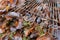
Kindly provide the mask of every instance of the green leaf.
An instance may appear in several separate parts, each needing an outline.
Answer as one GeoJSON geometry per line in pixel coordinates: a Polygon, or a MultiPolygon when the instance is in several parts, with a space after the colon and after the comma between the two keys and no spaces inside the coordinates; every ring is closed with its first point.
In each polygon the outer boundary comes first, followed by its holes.
{"type": "Polygon", "coordinates": [[[4,36],[2,35],[4,34],[0,34],[0,37],[4,36]]]}
{"type": "Polygon", "coordinates": [[[42,26],[37,26],[35,29],[38,31],[40,36],[44,34],[44,32],[41,27],[42,26]]]}
{"type": "Polygon", "coordinates": [[[27,40],[27,38],[25,37],[23,37],[23,40],[27,40]]]}
{"type": "Polygon", "coordinates": [[[42,31],[41,30],[40,35],[43,35],[45,33],[42,31]]]}
{"type": "Polygon", "coordinates": [[[16,34],[16,32],[13,32],[13,34],[16,34]]]}
{"type": "Polygon", "coordinates": [[[26,21],[24,21],[23,24],[24,26],[28,26],[30,23],[26,21]]]}
{"type": "Polygon", "coordinates": [[[29,40],[29,36],[28,38],[24,37],[23,36],[23,40],[29,40]]]}
{"type": "Polygon", "coordinates": [[[13,33],[10,33],[9,37],[12,39],[13,35],[13,33]]]}

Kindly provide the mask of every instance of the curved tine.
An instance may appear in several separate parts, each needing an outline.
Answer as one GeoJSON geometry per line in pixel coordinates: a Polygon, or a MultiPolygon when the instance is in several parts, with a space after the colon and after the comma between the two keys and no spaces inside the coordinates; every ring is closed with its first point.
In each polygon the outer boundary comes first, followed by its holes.
{"type": "Polygon", "coordinates": [[[36,5],[35,1],[33,4],[29,5],[27,9],[24,9],[28,11],[31,10],[34,6],[35,5],[36,5]]]}
{"type": "MultiPolygon", "coordinates": [[[[24,5],[26,6],[22,7],[22,9],[27,9],[24,7],[27,7],[29,5],[24,5]]],[[[15,11],[19,10],[21,7],[20,7],[15,10],[15,11]]],[[[33,3],[29,4],[30,5],[33,3]]],[[[30,7],[31,6],[29,6],[29,7],[30,7]]]]}
{"type": "Polygon", "coordinates": [[[17,5],[11,10],[9,11],[13,11],[18,10],[22,7],[17,7],[17,5]]]}

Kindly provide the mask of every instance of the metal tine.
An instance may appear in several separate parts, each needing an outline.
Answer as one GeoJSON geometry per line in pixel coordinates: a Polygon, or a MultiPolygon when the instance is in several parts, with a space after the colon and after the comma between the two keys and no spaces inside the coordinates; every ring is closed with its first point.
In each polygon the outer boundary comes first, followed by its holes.
{"type": "Polygon", "coordinates": [[[39,5],[36,4],[32,6],[32,9],[31,7],[29,11],[29,9],[25,10],[24,8],[24,10],[29,12],[34,15],[34,12],[30,11],[32,10],[37,6],[39,5]]]}
{"type": "MultiPolygon", "coordinates": [[[[57,25],[57,22],[54,22],[54,20],[53,20],[53,31],[54,31],[54,35],[55,35],[55,37],[57,37],[57,32],[58,32],[58,25],[57,25]],[[56,25],[55,24],[56,23],[56,25]],[[56,27],[55,27],[56,26],[56,27]],[[55,29],[55,30],[54,29],[55,29]],[[56,30],[56,31],[55,31],[56,30]]],[[[53,8],[53,19],[57,20],[57,14],[58,14],[58,10],[55,9],[53,8]],[[56,19],[54,18],[54,16],[56,16],[56,19]],[[54,12],[55,12],[55,15],[54,15],[54,12]],[[55,11],[56,11],[56,12],[55,11]]],[[[57,8],[56,4],[55,4],[55,7],[57,8]]],[[[54,6],[53,6],[54,7],[54,6]]]]}
{"type": "MultiPolygon", "coordinates": [[[[51,5],[51,3],[49,2],[48,6],[49,4],[49,11],[51,7],[52,10],[51,5]]],[[[50,10],[50,18],[51,20],[52,13],[50,10]]],[[[49,24],[49,26],[50,26],[50,25],[49,24]]]]}
{"type": "Polygon", "coordinates": [[[30,4],[26,6],[27,7],[23,9],[27,9],[31,7],[35,1],[33,0],[30,4]]]}
{"type": "Polygon", "coordinates": [[[29,9],[33,8],[34,5],[36,5],[35,1],[27,10],[31,10],[29,9]]]}
{"type": "MultiPolygon", "coordinates": [[[[53,5],[52,3],[53,14],[52,12],[53,16],[53,19],[54,20],[54,11],[53,5]]],[[[53,26],[54,24],[54,22],[55,21],[53,21],[53,26]]]]}
{"type": "MultiPolygon", "coordinates": [[[[57,22],[58,21],[58,11],[60,10],[57,9],[56,17],[57,22]]],[[[58,32],[58,24],[56,21],[57,28],[57,32],[58,32]]],[[[56,38],[58,34],[58,33],[57,34],[56,32],[56,38]]],[[[56,4],[54,5],[57,7],[56,4]]]]}
{"type": "MultiPolygon", "coordinates": [[[[53,13],[52,3],[50,3],[50,7],[52,8],[52,13],[50,14],[54,14],[53,13]]],[[[52,16],[51,17],[52,19],[52,16]]]]}
{"type": "Polygon", "coordinates": [[[33,6],[36,6],[37,5],[35,1],[33,2],[35,3],[31,4],[32,5],[28,7],[30,8],[27,8],[27,11],[29,11],[35,7],[33,6]]]}
{"type": "MultiPolygon", "coordinates": [[[[52,29],[52,34],[55,35],[54,28],[54,21],[53,22],[53,27],[52,25],[53,31],[52,29]]],[[[53,11],[52,13],[53,17],[52,15],[53,20],[52,18],[53,21],[54,19],[54,9],[52,5],[52,11],[53,11]]]]}
{"type": "MultiPolygon", "coordinates": [[[[56,15],[56,20],[58,20],[57,16],[58,12],[58,9],[56,15]]],[[[56,24],[57,26],[57,21],[56,24]]]]}
{"type": "MultiPolygon", "coordinates": [[[[55,17],[56,15],[56,20],[57,20],[57,16],[58,10],[54,9],[56,10],[55,17]]],[[[56,9],[57,7],[55,2],[55,4],[56,9]]],[[[57,24],[57,23],[56,21],[56,26],[57,24]]]]}
{"type": "Polygon", "coordinates": [[[33,5],[33,6],[30,11],[32,10],[37,6],[39,5],[37,4],[33,5]]]}
{"type": "MultiPolygon", "coordinates": [[[[32,0],[31,4],[27,5],[23,7],[22,8],[22,9],[26,9],[25,10],[29,8],[33,3],[33,2],[32,0]]],[[[19,11],[21,8],[19,8],[14,11],[19,11]]]]}
{"type": "MultiPolygon", "coordinates": [[[[16,11],[18,10],[22,7],[17,7],[16,5],[17,9],[15,10],[16,9],[10,10],[13,11],[13,10],[16,11]]],[[[25,5],[25,6],[21,8],[24,8],[29,5],[25,5]]],[[[31,2],[32,4],[32,1],[31,2]]]]}
{"type": "Polygon", "coordinates": [[[13,11],[18,8],[17,6],[15,7],[11,10],[9,11],[13,11]]]}
{"type": "Polygon", "coordinates": [[[60,20],[60,16],[59,18],[60,12],[58,8],[58,23],[60,20]]]}
{"type": "MultiPolygon", "coordinates": [[[[28,8],[25,8],[25,9],[24,8],[21,8],[22,10],[24,10],[22,11],[23,12],[23,11],[29,11],[29,9],[31,9],[31,7],[33,7],[36,3],[34,3],[33,5],[31,4],[31,5],[30,4],[28,8]],[[31,5],[32,5],[32,6],[31,5]],[[31,7],[30,7],[31,6],[31,7]]],[[[21,10],[18,10],[18,11],[21,11],[21,10]]]]}
{"type": "Polygon", "coordinates": [[[32,6],[29,10],[29,11],[35,7],[37,6],[36,2],[34,6],[33,4],[32,6]]]}
{"type": "Polygon", "coordinates": [[[41,5],[36,3],[36,1],[34,6],[33,4],[33,7],[30,9],[36,8],[34,7],[41,5]]]}
{"type": "MultiPolygon", "coordinates": [[[[54,20],[51,18],[53,18],[52,14],[53,16],[53,10],[54,12],[53,8],[53,4],[49,1],[49,11],[51,7],[52,12],[51,10],[50,13],[50,20],[54,20]]],[[[53,26],[51,24],[47,26],[53,26]]],[[[52,22],[52,24],[53,24],[53,23],[52,22]]],[[[53,32],[53,31],[52,30],[52,32],[53,32]]]]}
{"type": "Polygon", "coordinates": [[[28,9],[29,7],[33,5],[33,1],[32,3],[28,5],[23,9],[28,9]]]}
{"type": "MultiPolygon", "coordinates": [[[[30,8],[30,4],[28,9],[24,9],[24,8],[22,9],[29,11],[29,8],[31,13],[31,10],[35,8],[35,7],[39,5],[40,4],[36,5],[38,4],[34,2],[34,3],[30,8]],[[32,7],[32,8],[31,9],[31,7],[32,7]]],[[[18,11],[20,11],[19,9],[18,11]]]]}
{"type": "MultiPolygon", "coordinates": [[[[27,8],[23,8],[24,10],[28,10],[29,11],[34,4],[29,5],[27,8]]],[[[20,11],[19,9],[18,11],[20,11]]]]}
{"type": "Polygon", "coordinates": [[[53,9],[52,7],[53,11],[53,14],[52,12],[53,16],[53,21],[55,21],[54,24],[56,24],[58,22],[57,17],[57,13],[55,13],[55,10],[57,12],[57,9],[54,8],[57,8],[56,4],[57,3],[53,4],[53,9]],[[57,18],[54,17],[55,15],[56,17],[57,18]]]}
{"type": "Polygon", "coordinates": [[[53,18],[54,20],[53,21],[55,26],[56,22],[56,20],[55,22],[56,18],[57,17],[54,17],[55,15],[56,16],[57,12],[55,8],[57,6],[55,5],[54,4],[56,3],[53,3],[53,7],[54,12],[53,12],[53,18]]]}
{"type": "MultiPolygon", "coordinates": [[[[24,5],[24,8],[29,5],[28,3],[28,5],[24,5]]],[[[33,1],[29,2],[32,3],[32,2],[33,1]]],[[[19,8],[18,7],[18,9],[19,9],[19,8]]]]}

